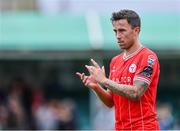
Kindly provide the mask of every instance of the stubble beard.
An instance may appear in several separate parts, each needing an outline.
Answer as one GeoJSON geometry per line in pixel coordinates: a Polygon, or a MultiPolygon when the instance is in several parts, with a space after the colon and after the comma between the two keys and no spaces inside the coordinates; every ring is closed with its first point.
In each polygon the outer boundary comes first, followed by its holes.
{"type": "Polygon", "coordinates": [[[130,41],[129,44],[125,44],[121,45],[119,42],[119,47],[123,50],[129,50],[133,45],[134,41],[130,41]]]}

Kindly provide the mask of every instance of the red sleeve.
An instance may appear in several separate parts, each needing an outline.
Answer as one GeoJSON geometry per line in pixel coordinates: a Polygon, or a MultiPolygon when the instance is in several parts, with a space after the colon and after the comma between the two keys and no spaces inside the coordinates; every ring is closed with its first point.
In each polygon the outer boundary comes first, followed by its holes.
{"type": "Polygon", "coordinates": [[[139,66],[135,74],[134,80],[140,80],[146,82],[149,86],[151,82],[155,75],[157,70],[158,70],[159,66],[159,64],[158,59],[156,55],[152,53],[150,55],[150,53],[148,54],[144,54],[140,61],[139,62],[140,65],[139,66]]]}

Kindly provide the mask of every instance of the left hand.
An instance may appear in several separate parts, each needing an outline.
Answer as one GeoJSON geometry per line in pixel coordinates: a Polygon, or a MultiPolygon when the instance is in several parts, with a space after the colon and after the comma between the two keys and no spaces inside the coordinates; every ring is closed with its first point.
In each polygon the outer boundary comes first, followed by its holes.
{"type": "Polygon", "coordinates": [[[90,74],[94,79],[94,81],[95,79],[98,83],[103,84],[106,79],[107,79],[105,75],[105,72],[104,65],[101,69],[100,66],[96,63],[98,62],[95,62],[92,58],[91,61],[93,65],[94,66],[90,66],[86,65],[86,67],[88,70],[90,74]]]}

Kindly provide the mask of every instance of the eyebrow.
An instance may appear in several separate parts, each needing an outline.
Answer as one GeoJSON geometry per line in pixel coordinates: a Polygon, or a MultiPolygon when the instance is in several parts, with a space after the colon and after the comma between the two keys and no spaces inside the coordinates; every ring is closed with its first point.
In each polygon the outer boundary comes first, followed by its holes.
{"type": "Polygon", "coordinates": [[[127,29],[113,29],[114,32],[119,31],[125,31],[127,29]]]}

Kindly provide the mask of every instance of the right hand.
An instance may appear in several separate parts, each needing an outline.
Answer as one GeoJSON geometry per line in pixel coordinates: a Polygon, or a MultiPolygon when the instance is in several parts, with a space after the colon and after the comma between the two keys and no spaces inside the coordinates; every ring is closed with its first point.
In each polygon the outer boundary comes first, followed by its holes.
{"type": "Polygon", "coordinates": [[[83,73],[76,72],[76,73],[80,78],[84,85],[92,89],[94,89],[98,86],[97,82],[93,79],[91,75],[89,76],[87,76],[83,73]]]}

